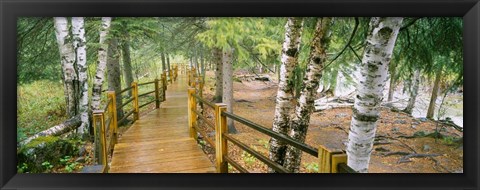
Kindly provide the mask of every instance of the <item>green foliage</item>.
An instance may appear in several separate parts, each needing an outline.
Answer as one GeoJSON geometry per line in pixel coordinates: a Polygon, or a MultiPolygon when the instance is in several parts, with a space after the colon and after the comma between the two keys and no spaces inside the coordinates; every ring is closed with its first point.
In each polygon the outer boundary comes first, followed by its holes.
{"type": "Polygon", "coordinates": [[[47,173],[49,171],[53,168],[53,165],[50,164],[50,162],[46,161],[42,163],[42,165],[47,173]]]}
{"type": "Polygon", "coordinates": [[[74,162],[67,164],[65,167],[65,171],[69,172],[67,173],[72,173],[76,168],[78,164],[78,162],[74,162]]]}
{"type": "Polygon", "coordinates": [[[67,117],[65,113],[65,102],[62,83],[59,81],[40,80],[28,84],[24,84],[17,87],[17,141],[20,141],[29,136],[63,122],[67,117]]]}
{"type": "Polygon", "coordinates": [[[243,160],[247,165],[251,165],[255,163],[257,159],[253,156],[245,151],[243,151],[241,156],[243,160]]]}
{"type": "Polygon", "coordinates": [[[308,173],[318,173],[319,169],[318,163],[317,162],[314,162],[310,163],[304,163],[304,165],[308,173]]]}
{"type": "Polygon", "coordinates": [[[81,141],[76,139],[64,139],[57,137],[48,136],[46,137],[39,137],[33,140],[29,143],[21,147],[17,151],[17,170],[24,173],[28,172],[31,173],[50,172],[53,167],[60,165],[67,165],[71,162],[72,155],[78,155],[78,146],[82,145],[81,141]]]}

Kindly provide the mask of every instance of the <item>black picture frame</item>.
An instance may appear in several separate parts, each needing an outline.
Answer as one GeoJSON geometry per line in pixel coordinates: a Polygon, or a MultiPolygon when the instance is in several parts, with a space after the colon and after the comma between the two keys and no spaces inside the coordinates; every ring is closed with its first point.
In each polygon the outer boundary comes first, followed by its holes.
{"type": "Polygon", "coordinates": [[[112,1],[102,0],[98,1],[92,0],[0,0],[0,12],[1,16],[0,55],[1,59],[0,70],[0,189],[7,189],[158,189],[329,189],[479,189],[478,181],[479,177],[479,92],[480,24],[480,3],[476,0],[335,0],[301,0],[297,1],[289,0],[179,0],[122,0],[112,1]],[[146,174],[16,174],[16,39],[16,18],[24,16],[147,16],[461,16],[464,21],[464,111],[464,174],[287,174],[146,174]]]}

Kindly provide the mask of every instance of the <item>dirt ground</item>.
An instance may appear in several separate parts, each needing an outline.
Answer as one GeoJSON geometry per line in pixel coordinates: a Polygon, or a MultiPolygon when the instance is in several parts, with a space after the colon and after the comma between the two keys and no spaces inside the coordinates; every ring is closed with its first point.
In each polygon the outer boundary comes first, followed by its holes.
{"type": "MultiPolygon", "coordinates": [[[[429,120],[414,118],[402,112],[394,112],[387,108],[382,108],[369,168],[370,173],[463,173],[463,133],[451,127],[441,125],[429,120]],[[440,132],[441,136],[436,138],[434,136],[436,129],[440,132]]],[[[234,97],[235,101],[233,107],[234,113],[268,128],[272,126],[274,115],[275,99],[277,87],[276,82],[250,81],[243,81],[235,80],[234,85],[234,97]]],[[[307,133],[306,144],[315,147],[323,146],[345,150],[352,113],[351,108],[337,108],[312,113],[309,129],[307,133]]],[[[268,156],[268,142],[270,138],[239,123],[234,123],[239,133],[234,136],[254,149],[268,156]]],[[[266,172],[267,166],[229,142],[229,155],[240,164],[251,172],[266,172]]],[[[301,172],[315,172],[318,167],[317,158],[303,153],[301,172]]],[[[212,99],[214,92],[214,72],[207,72],[204,96],[208,101],[212,99]]],[[[211,153],[210,158],[214,159],[213,149],[205,145],[205,151],[211,153]]],[[[205,108],[206,115],[213,119],[211,110],[205,108]]],[[[214,135],[209,135],[212,140],[214,140],[214,135]]]]}

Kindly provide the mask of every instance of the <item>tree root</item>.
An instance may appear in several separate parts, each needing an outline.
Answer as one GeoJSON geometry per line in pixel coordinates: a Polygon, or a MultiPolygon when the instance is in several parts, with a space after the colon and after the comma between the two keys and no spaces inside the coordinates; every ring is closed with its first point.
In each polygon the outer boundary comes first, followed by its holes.
{"type": "Polygon", "coordinates": [[[440,154],[423,154],[411,153],[413,154],[409,154],[403,157],[398,160],[397,164],[400,163],[411,162],[410,158],[418,158],[431,157],[429,158],[433,157],[440,156],[440,154]]]}

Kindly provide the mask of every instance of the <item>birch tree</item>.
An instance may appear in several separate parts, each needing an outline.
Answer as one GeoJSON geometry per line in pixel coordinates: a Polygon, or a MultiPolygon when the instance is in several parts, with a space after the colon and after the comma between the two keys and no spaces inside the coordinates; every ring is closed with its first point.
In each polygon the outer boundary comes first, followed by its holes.
{"type": "Polygon", "coordinates": [[[68,19],[65,17],[54,17],[54,23],[56,38],[59,49],[61,63],[64,82],[64,91],[66,102],[66,112],[69,118],[74,117],[77,113],[76,95],[77,83],[78,80],[74,65],[76,57],[73,47],[71,43],[72,38],[69,31],[68,19]]]}
{"type": "Polygon", "coordinates": [[[102,17],[102,23],[100,31],[100,38],[99,42],[100,46],[98,50],[98,54],[97,69],[93,83],[92,95],[92,99],[91,106],[92,110],[99,110],[100,108],[100,104],[102,89],[103,82],[104,80],[105,70],[107,59],[107,50],[108,46],[107,41],[107,36],[109,32],[111,21],[111,17],[102,17]]]}
{"type": "MultiPolygon", "coordinates": [[[[309,61],[303,83],[302,89],[295,108],[295,112],[290,123],[289,136],[301,143],[305,142],[305,138],[307,134],[308,127],[310,120],[310,116],[314,109],[314,102],[322,75],[322,70],[324,67],[327,56],[326,53],[326,48],[328,47],[330,31],[329,30],[331,23],[331,18],[326,17],[322,18],[318,18],[315,29],[312,41],[311,43],[309,61]]],[[[300,163],[302,154],[301,150],[291,146],[288,146],[285,155],[285,163],[282,165],[288,170],[295,173],[299,172],[300,163]]]]}
{"type": "Polygon", "coordinates": [[[357,88],[357,92],[353,109],[353,113],[348,138],[347,150],[348,160],[347,162],[350,167],[359,172],[365,173],[368,172],[368,167],[380,111],[380,107],[383,97],[383,92],[387,77],[388,66],[391,59],[393,50],[403,18],[389,17],[373,17],[371,20],[362,61],[359,67],[360,73],[357,88]]]}
{"type": "MultiPolygon", "coordinates": [[[[290,113],[293,106],[293,92],[294,88],[293,83],[293,71],[298,63],[298,55],[303,27],[303,18],[295,18],[293,17],[288,19],[285,28],[286,31],[282,49],[280,74],[278,87],[276,100],[275,113],[272,129],[276,132],[287,135],[287,131],[289,128],[290,113]]],[[[281,165],[283,165],[286,147],[285,143],[274,138],[271,138],[269,144],[270,145],[269,156],[271,160],[276,162],[281,165]]],[[[272,173],[276,171],[269,167],[269,172],[272,173]]]]}
{"type": "Polygon", "coordinates": [[[403,111],[409,114],[413,114],[412,113],[415,103],[418,93],[419,86],[420,80],[420,69],[416,68],[413,74],[413,80],[409,89],[410,95],[407,106],[406,107],[403,111]]]}
{"type": "Polygon", "coordinates": [[[89,102],[88,95],[87,66],[86,57],[86,42],[84,24],[84,17],[72,17],[72,26],[73,42],[73,46],[76,52],[76,70],[78,74],[78,88],[79,92],[78,103],[78,113],[80,114],[81,124],[77,131],[80,134],[86,134],[89,127],[89,118],[88,113],[89,109],[88,100],[89,102]]]}

